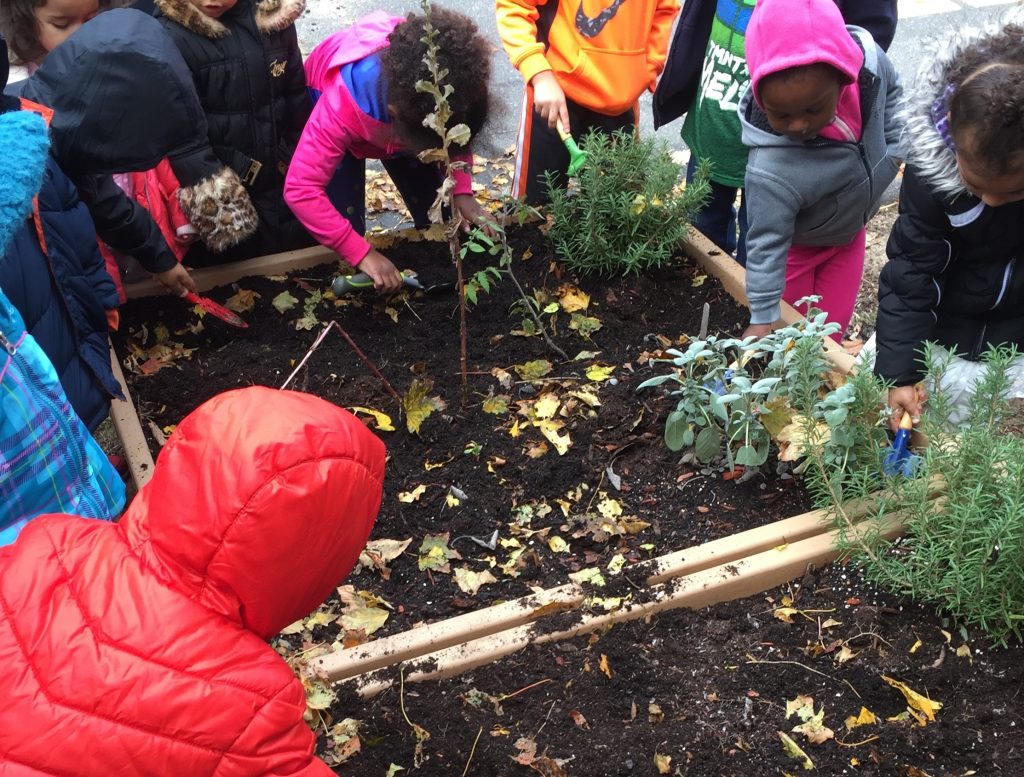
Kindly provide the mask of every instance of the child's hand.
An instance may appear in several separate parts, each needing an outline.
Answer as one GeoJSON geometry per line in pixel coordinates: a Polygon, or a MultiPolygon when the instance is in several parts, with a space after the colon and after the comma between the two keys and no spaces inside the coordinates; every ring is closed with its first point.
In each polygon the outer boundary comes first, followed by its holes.
{"type": "Polygon", "coordinates": [[[927,399],[927,393],[922,385],[918,384],[891,388],[888,393],[888,404],[892,411],[890,419],[890,427],[894,432],[898,430],[900,421],[905,413],[909,413],[914,424],[919,421],[923,406],[927,399]]]}
{"type": "Polygon", "coordinates": [[[360,271],[370,276],[374,283],[374,290],[380,294],[395,294],[400,290],[403,284],[402,275],[387,257],[372,248],[357,266],[360,271]]]}
{"type": "Polygon", "coordinates": [[[491,238],[497,237],[498,228],[493,216],[481,206],[473,195],[463,194],[453,197],[455,209],[462,218],[461,228],[466,233],[470,232],[473,226],[478,226],[491,238]]]}
{"type": "Polygon", "coordinates": [[[188,292],[196,292],[196,286],[194,281],[184,266],[180,264],[176,264],[173,268],[155,275],[156,279],[163,285],[173,294],[182,298],[188,292]]]}
{"type": "Polygon", "coordinates": [[[772,330],[772,326],[769,324],[750,324],[740,337],[741,341],[742,340],[748,337],[755,337],[759,339],[764,337],[770,334],[772,330]]]}
{"type": "Polygon", "coordinates": [[[552,130],[556,129],[557,122],[560,120],[565,132],[571,132],[565,95],[552,71],[542,71],[534,76],[530,81],[534,91],[534,107],[536,111],[547,123],[552,130]]]}

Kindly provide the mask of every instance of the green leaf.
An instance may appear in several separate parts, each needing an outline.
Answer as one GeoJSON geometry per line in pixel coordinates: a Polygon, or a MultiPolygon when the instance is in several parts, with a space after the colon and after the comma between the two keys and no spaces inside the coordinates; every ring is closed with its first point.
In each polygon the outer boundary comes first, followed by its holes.
{"type": "Polygon", "coordinates": [[[545,360],[534,360],[521,364],[514,365],[514,369],[521,379],[526,380],[533,380],[547,375],[552,371],[553,367],[549,361],[545,360]]]}
{"type": "Polygon", "coordinates": [[[752,446],[748,445],[744,445],[735,453],[735,463],[739,465],[752,467],[762,465],[764,461],[757,450],[752,446]]]}
{"type": "Polygon", "coordinates": [[[689,424],[685,414],[677,411],[670,413],[666,422],[665,431],[665,441],[668,448],[672,451],[677,451],[685,447],[685,434],[689,429],[689,424]]]}
{"type": "Polygon", "coordinates": [[[299,300],[287,290],[282,292],[273,298],[272,303],[273,307],[280,313],[284,313],[297,305],[299,300]]]}
{"type": "Polygon", "coordinates": [[[722,441],[722,435],[720,431],[717,427],[709,427],[704,429],[697,435],[695,443],[695,454],[699,461],[703,463],[710,463],[720,453],[722,441]]]}
{"type": "Polygon", "coordinates": [[[447,573],[451,573],[450,564],[451,560],[461,559],[461,555],[454,549],[448,546],[449,533],[435,535],[426,535],[421,544],[418,555],[418,566],[421,571],[429,570],[447,573]]]}
{"type": "Polygon", "coordinates": [[[448,130],[445,142],[450,144],[454,144],[460,146],[466,146],[470,143],[471,135],[470,127],[463,123],[455,125],[448,130]]]}

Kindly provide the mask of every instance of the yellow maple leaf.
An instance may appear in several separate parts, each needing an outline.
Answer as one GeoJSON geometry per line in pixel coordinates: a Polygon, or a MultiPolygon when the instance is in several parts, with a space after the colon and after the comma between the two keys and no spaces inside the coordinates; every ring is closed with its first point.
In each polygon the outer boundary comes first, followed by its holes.
{"type": "Polygon", "coordinates": [[[621,516],[623,512],[621,504],[615,499],[605,496],[597,505],[598,512],[606,518],[613,519],[621,516]]]}
{"type": "Polygon", "coordinates": [[[847,730],[852,730],[855,728],[866,725],[872,725],[877,723],[877,717],[867,708],[862,706],[857,716],[850,716],[846,718],[845,723],[847,730]]]}
{"type": "Polygon", "coordinates": [[[483,401],[482,406],[483,412],[500,416],[505,415],[509,412],[509,404],[510,396],[501,394],[489,397],[483,401]]]}
{"type": "Polygon", "coordinates": [[[548,539],[548,546],[553,552],[560,553],[567,553],[571,550],[569,544],[562,538],[558,536],[553,536],[548,539]]]}
{"type": "Polygon", "coordinates": [[[602,382],[611,378],[615,370],[614,366],[598,364],[592,364],[586,371],[586,377],[590,380],[596,382],[602,382]]]}
{"type": "Polygon", "coordinates": [[[915,710],[923,714],[928,721],[934,721],[936,712],[944,706],[940,701],[933,700],[916,692],[904,683],[884,675],[882,675],[882,679],[888,684],[901,692],[905,698],[912,711],[915,710]]]}
{"type": "Polygon", "coordinates": [[[481,586],[490,583],[494,583],[498,580],[487,570],[478,573],[471,570],[466,567],[454,568],[453,575],[456,583],[462,591],[471,595],[475,595],[481,586]]]}
{"type": "Polygon", "coordinates": [[[563,435],[558,432],[565,425],[560,421],[550,419],[546,419],[534,423],[544,436],[555,448],[559,455],[564,455],[568,450],[572,443],[570,436],[567,434],[563,435]]]}
{"type": "Polygon", "coordinates": [[[548,374],[552,371],[553,367],[549,361],[540,359],[527,362],[523,364],[514,365],[514,369],[519,376],[524,380],[534,380],[548,374]]]}
{"type": "Polygon", "coordinates": [[[553,417],[559,409],[561,402],[557,395],[553,392],[546,392],[534,402],[533,409],[533,414],[538,419],[548,419],[553,417]]]}
{"type": "Polygon", "coordinates": [[[429,393],[433,386],[433,381],[428,379],[421,380],[415,379],[403,399],[403,405],[406,415],[406,422],[409,432],[418,434],[423,421],[435,411],[445,409],[446,403],[438,396],[430,397],[429,393]]]}
{"type": "Polygon", "coordinates": [[[590,296],[572,285],[566,284],[558,289],[559,303],[564,311],[568,313],[572,313],[585,310],[589,307],[590,301],[590,296]]]}
{"type": "Polygon", "coordinates": [[[379,431],[395,431],[391,417],[385,413],[371,408],[356,406],[348,407],[349,411],[357,415],[370,415],[374,420],[376,427],[379,431]]]}
{"type": "Polygon", "coordinates": [[[426,490],[426,485],[420,484],[410,491],[406,492],[399,492],[398,497],[399,501],[403,503],[412,503],[419,500],[419,499],[426,490]]]}
{"type": "Polygon", "coordinates": [[[262,296],[257,292],[245,289],[239,289],[235,294],[226,300],[225,305],[228,308],[238,313],[244,313],[254,308],[256,300],[262,296]]]}

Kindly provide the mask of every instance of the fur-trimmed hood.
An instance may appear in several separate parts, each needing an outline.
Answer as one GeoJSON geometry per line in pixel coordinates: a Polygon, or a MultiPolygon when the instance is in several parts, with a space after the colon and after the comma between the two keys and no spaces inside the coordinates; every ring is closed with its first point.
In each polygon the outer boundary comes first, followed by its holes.
{"type": "MultiPolygon", "coordinates": [[[[155,0],[155,5],[163,15],[194,33],[208,39],[217,39],[229,34],[228,28],[220,21],[202,13],[188,0],[155,0]]],[[[269,35],[280,31],[295,23],[305,9],[305,0],[262,0],[255,4],[255,19],[257,27],[262,33],[269,35]]],[[[249,4],[249,0],[240,0],[240,4],[249,4]]]]}
{"type": "Polygon", "coordinates": [[[945,77],[951,63],[962,51],[980,38],[997,35],[1008,23],[1024,24],[1024,9],[1014,8],[982,27],[968,27],[950,31],[950,36],[925,55],[922,66],[911,84],[907,87],[901,119],[905,122],[905,134],[906,162],[914,167],[930,189],[951,199],[965,191],[965,185],[957,167],[955,155],[937,126],[933,114],[933,106],[947,88],[948,84],[945,77]]]}

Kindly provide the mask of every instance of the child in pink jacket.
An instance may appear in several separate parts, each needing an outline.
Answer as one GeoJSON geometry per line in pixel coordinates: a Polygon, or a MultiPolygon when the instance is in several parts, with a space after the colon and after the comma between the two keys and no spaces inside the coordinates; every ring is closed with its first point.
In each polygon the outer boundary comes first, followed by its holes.
{"type": "MultiPolygon", "coordinates": [[[[416,152],[441,145],[436,132],[423,126],[423,119],[435,110],[434,97],[415,90],[416,81],[431,79],[424,63],[424,17],[410,14],[406,19],[377,11],[327,38],[310,54],[305,63],[307,86],[316,105],[299,141],[286,177],[284,198],[297,217],[319,242],[371,277],[378,292],[393,293],[401,287],[402,277],[391,261],[370,246],[365,238],[365,159],[380,159],[405,201],[418,228],[429,226],[428,212],[443,177],[439,165],[419,162],[416,152]]],[[[449,99],[454,113],[447,125],[466,124],[474,137],[486,122],[489,104],[490,44],[480,35],[474,22],[466,16],[433,6],[430,20],[439,33],[440,65],[448,71],[445,81],[455,89],[449,99]]],[[[468,230],[470,224],[486,225],[489,217],[473,196],[469,170],[473,157],[466,147],[452,157],[466,163],[466,169],[455,172],[454,203],[468,230]]]]}

